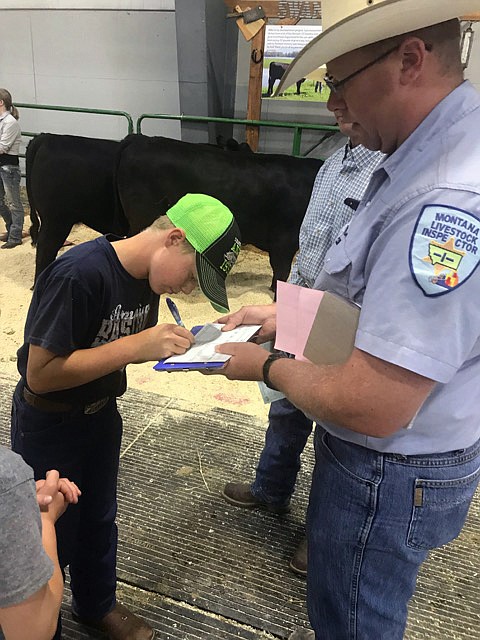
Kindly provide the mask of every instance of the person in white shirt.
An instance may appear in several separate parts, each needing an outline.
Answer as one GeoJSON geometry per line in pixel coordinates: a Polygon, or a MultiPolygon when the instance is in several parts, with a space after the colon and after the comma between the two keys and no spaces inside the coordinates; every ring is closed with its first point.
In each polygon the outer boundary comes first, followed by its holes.
{"type": "Polygon", "coordinates": [[[19,115],[17,108],[12,104],[12,96],[8,90],[0,87],[0,214],[5,222],[6,232],[0,239],[4,241],[0,248],[5,249],[13,248],[22,244],[22,237],[24,218],[24,209],[20,197],[20,184],[21,174],[19,164],[19,156],[21,136],[21,131],[18,123],[19,115]]]}

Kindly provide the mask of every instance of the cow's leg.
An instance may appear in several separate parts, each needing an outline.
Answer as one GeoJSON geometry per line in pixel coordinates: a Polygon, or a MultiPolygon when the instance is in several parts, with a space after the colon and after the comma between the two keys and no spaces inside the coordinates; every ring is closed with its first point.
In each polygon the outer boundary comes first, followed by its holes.
{"type": "Polygon", "coordinates": [[[41,224],[36,247],[36,262],[34,283],[40,274],[50,263],[54,261],[60,248],[62,247],[68,236],[71,230],[72,226],[69,222],[61,221],[61,219],[52,216],[54,223],[46,222],[41,224]]]}
{"type": "Polygon", "coordinates": [[[274,299],[276,299],[276,286],[277,280],[283,281],[287,280],[290,272],[292,261],[298,246],[292,246],[291,241],[284,243],[277,243],[270,248],[269,255],[269,259],[273,274],[270,288],[274,293],[274,299]]]}

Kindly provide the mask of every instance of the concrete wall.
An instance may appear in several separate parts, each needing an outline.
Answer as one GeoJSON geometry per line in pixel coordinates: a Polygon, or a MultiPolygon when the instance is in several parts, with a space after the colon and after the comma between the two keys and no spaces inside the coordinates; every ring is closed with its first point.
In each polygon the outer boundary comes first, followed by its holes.
{"type": "MultiPolygon", "coordinates": [[[[14,102],[39,104],[72,106],[127,111],[135,119],[143,113],[180,113],[175,15],[173,0],[156,0],[149,5],[157,5],[161,9],[121,11],[112,10],[28,8],[0,9],[0,61],[1,73],[0,86],[6,87],[12,94],[14,102]]],[[[44,131],[113,139],[122,139],[128,132],[126,119],[114,116],[67,113],[20,108],[20,123],[23,131],[36,133],[44,131]]],[[[156,127],[156,132],[171,137],[180,137],[180,123],[166,121],[156,127]]],[[[23,136],[23,151],[30,138],[23,136]]],[[[17,0],[16,6],[27,4],[17,0]]],[[[150,125],[146,123],[144,128],[147,133],[150,125]]]]}
{"type": "MultiPolygon", "coordinates": [[[[225,20],[226,8],[223,0],[52,0],[2,0],[0,12],[0,85],[9,88],[16,102],[90,107],[128,111],[135,119],[142,113],[186,114],[245,117],[246,113],[250,52],[250,45],[239,33],[234,20],[225,20]]],[[[22,130],[32,132],[47,131],[119,139],[127,133],[126,120],[117,117],[37,111],[21,109],[22,130]]],[[[143,121],[142,130],[149,135],[161,135],[195,141],[214,141],[218,133],[244,140],[244,127],[181,125],[174,121],[143,121]]],[[[262,119],[333,124],[333,119],[323,104],[262,100],[262,119]]],[[[261,134],[260,151],[291,153],[293,134],[286,130],[264,129],[261,134]]],[[[328,155],[342,141],[336,140],[315,148],[320,139],[319,133],[304,132],[302,150],[318,156],[328,155]]],[[[472,55],[466,76],[480,89],[480,26],[477,22],[472,55]]],[[[317,24],[305,19],[302,24],[317,24]]]]}

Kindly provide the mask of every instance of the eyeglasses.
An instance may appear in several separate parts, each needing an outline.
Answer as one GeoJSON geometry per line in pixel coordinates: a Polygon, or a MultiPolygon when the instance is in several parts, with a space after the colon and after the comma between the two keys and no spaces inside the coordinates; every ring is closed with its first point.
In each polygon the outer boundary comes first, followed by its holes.
{"type": "Polygon", "coordinates": [[[345,78],[341,80],[337,81],[330,75],[326,75],[324,79],[325,83],[331,92],[335,93],[339,91],[347,82],[367,69],[376,64],[387,57],[392,53],[399,48],[399,44],[385,52],[380,56],[365,65],[353,73],[349,75],[345,78]]]}

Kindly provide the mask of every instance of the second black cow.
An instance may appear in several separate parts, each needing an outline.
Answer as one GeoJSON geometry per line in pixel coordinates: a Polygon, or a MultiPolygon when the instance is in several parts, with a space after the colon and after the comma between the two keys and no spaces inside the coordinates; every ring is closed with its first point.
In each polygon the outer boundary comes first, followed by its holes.
{"type": "Polygon", "coordinates": [[[251,244],[268,253],[273,272],[272,287],[274,291],[276,279],[287,280],[292,260],[298,248],[299,231],[309,200],[315,177],[322,164],[322,160],[300,158],[279,154],[222,153],[216,149],[162,137],[148,137],[141,135],[131,135],[121,143],[116,171],[116,181],[120,204],[134,234],[147,226],[169,206],[174,205],[185,193],[203,193],[217,198],[231,209],[239,225],[243,244],[251,244]]]}

